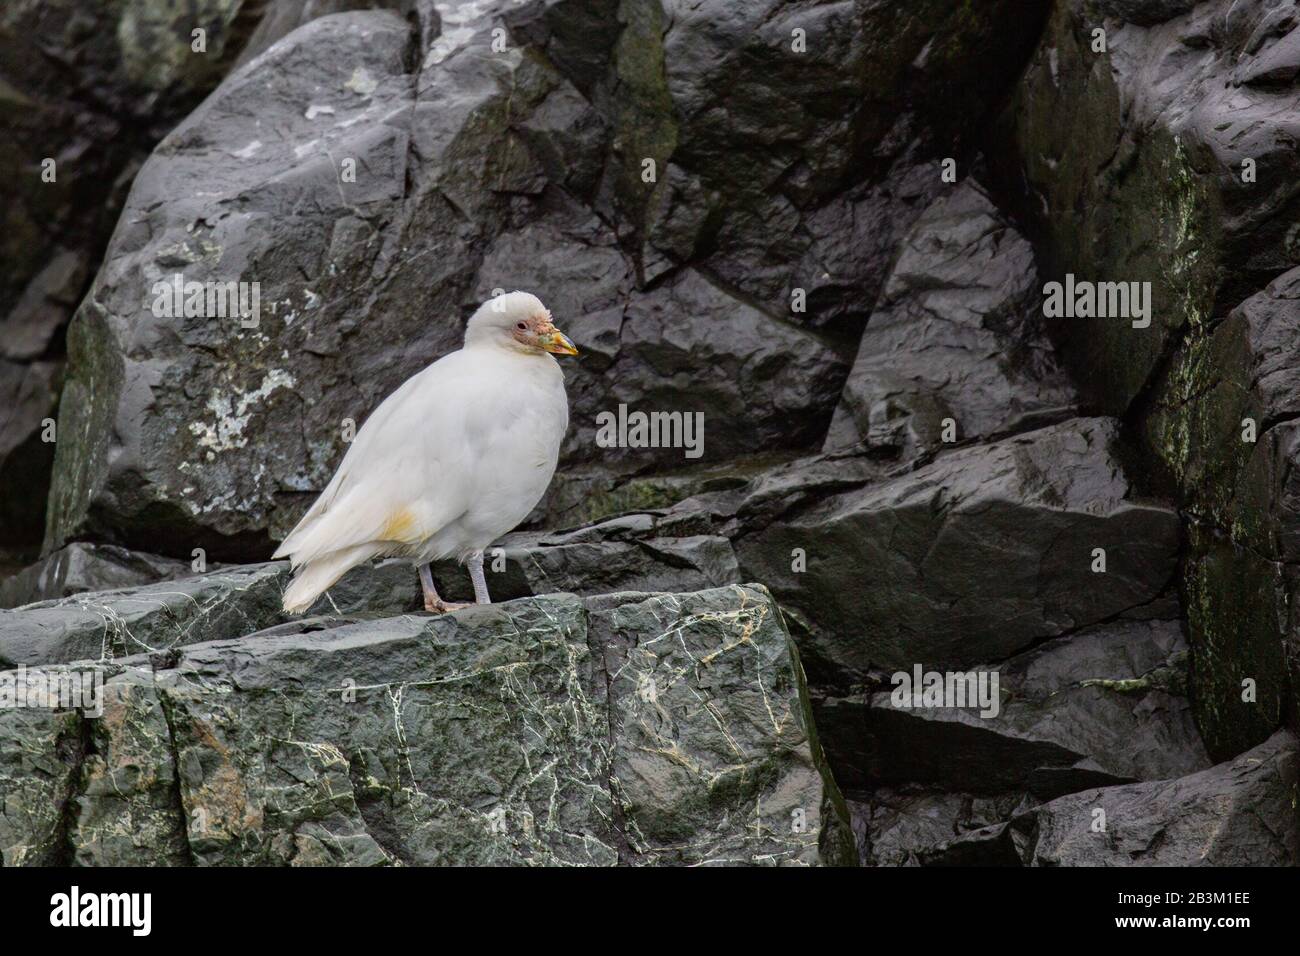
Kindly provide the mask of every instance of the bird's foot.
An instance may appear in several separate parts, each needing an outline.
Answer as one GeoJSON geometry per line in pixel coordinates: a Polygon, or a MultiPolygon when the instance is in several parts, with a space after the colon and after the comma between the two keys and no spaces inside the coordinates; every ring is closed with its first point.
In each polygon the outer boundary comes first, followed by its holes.
{"type": "Polygon", "coordinates": [[[448,602],[438,599],[432,599],[426,598],[424,604],[425,610],[429,612],[441,614],[466,608],[472,605],[468,603],[448,602]]]}

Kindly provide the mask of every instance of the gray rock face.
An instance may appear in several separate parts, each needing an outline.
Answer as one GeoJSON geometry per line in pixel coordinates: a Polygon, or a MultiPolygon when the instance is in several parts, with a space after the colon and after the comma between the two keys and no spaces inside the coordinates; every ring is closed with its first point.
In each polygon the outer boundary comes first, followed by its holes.
{"type": "Polygon", "coordinates": [[[219,558],[254,559],[285,533],[342,455],[344,420],[359,422],[400,381],[458,344],[464,315],[497,288],[527,287],[541,292],[585,354],[570,372],[575,424],[564,461],[622,475],[682,465],[681,449],[603,451],[592,443],[596,414],[626,405],[660,411],[706,412],[710,462],[726,462],[762,447],[811,448],[820,443],[847,370],[848,351],[892,252],[895,232],[937,188],[936,158],[957,154],[1033,39],[1032,17],[1000,22],[995,8],[957,15],[938,3],[909,15],[852,6],[629,5],[566,0],[520,8],[501,2],[420,7],[413,25],[387,12],[340,14],[305,25],[239,69],[159,146],[135,182],[122,222],[69,336],[70,374],[46,546],[89,535],[143,548],[159,527],[219,558]],[[189,281],[260,282],[262,315],[256,329],[226,318],[159,317],[152,308],[154,283],[180,273],[189,281]],[[939,115],[922,115],[911,101],[932,89],[961,90],[939,115]],[[717,371],[707,387],[684,393],[680,385],[702,362],[717,371]],[[502,50],[492,44],[503,17],[513,33],[502,50]],[[806,312],[791,308],[796,286],[809,294],[806,312]]]}
{"type": "Polygon", "coordinates": [[[668,404],[688,362],[709,360],[721,370],[714,396],[693,396],[689,411],[707,401],[715,453],[726,457],[768,442],[814,442],[842,380],[844,361],[813,336],[750,307],[690,270],[612,310],[630,292],[633,272],[612,231],[578,202],[599,162],[605,133],[597,115],[564,78],[514,46],[499,55],[491,50],[492,11],[464,6],[444,17],[443,34],[420,52],[404,20],[380,13],[326,17],[297,32],[237,73],[159,147],[132,189],[126,219],[70,339],[73,358],[68,429],[82,438],[62,443],[50,544],[89,531],[139,543],[149,527],[164,524],[214,556],[255,553],[287,529],[342,455],[344,420],[358,422],[403,379],[460,343],[462,315],[498,287],[556,288],[551,304],[594,364],[573,377],[575,433],[569,447],[591,457],[595,412],[625,404],[668,404]],[[192,280],[261,282],[262,315],[257,328],[242,329],[238,318],[161,318],[150,311],[152,284],[176,274],[192,280]],[[209,153],[216,142],[231,158],[214,172],[209,153]],[[257,124],[274,118],[278,135],[271,139],[257,124]],[[748,398],[768,393],[768,408],[748,398]]]}
{"type": "Polygon", "coordinates": [[[133,177],[155,144],[218,83],[239,55],[254,52],[308,19],[348,7],[384,5],[350,0],[200,0],[184,5],[148,0],[15,0],[0,10],[0,122],[6,141],[0,152],[0,360],[0,393],[11,416],[0,423],[0,497],[8,506],[0,516],[0,546],[33,547],[41,541],[44,511],[33,504],[47,495],[53,448],[45,445],[43,455],[12,454],[14,447],[37,442],[44,418],[57,416],[59,387],[49,387],[65,360],[64,330],[97,267],[133,177]],[[44,382],[43,387],[28,390],[21,405],[12,399],[12,381],[44,382]]]}
{"type": "Polygon", "coordinates": [[[801,668],[775,604],[761,588],[733,587],[680,595],[625,594],[589,600],[563,595],[483,607],[448,616],[409,615],[335,626],[303,625],[186,646],[166,663],[131,657],[101,668],[103,715],[27,708],[0,709],[0,739],[13,743],[0,764],[0,857],[5,863],[298,865],[505,864],[807,864],[855,862],[845,809],[812,734],[801,668]],[[89,753],[65,745],[89,735],[89,753]]]}
{"type": "Polygon", "coordinates": [[[929,207],[908,233],[868,324],[825,442],[826,452],[858,448],[872,453],[913,458],[940,446],[947,423],[953,432],[947,440],[969,440],[1023,429],[1028,424],[1067,417],[1076,407],[1073,390],[1057,366],[1041,328],[1039,289],[1031,245],[1003,219],[985,192],[967,179],[958,188],[929,207]]]}
{"type": "Polygon", "coordinates": [[[900,683],[885,679],[885,690],[814,701],[819,729],[842,784],[853,791],[918,784],[951,791],[989,794],[1026,791],[1044,800],[1088,786],[1171,778],[1206,768],[1210,763],[1193,721],[1186,693],[1187,648],[1176,620],[1108,624],[1048,643],[1006,661],[973,669],[998,691],[963,708],[929,705],[915,706],[908,694],[894,695],[900,683]],[[853,750],[838,751],[849,742],[853,750]]]}
{"type": "Polygon", "coordinates": [[[193,573],[192,565],[181,561],[106,545],[75,543],[50,555],[41,561],[0,582],[0,608],[10,608],[43,601],[58,599],[83,592],[126,588],[157,581],[187,576],[193,573]]]}
{"type": "Polygon", "coordinates": [[[1023,212],[1041,238],[1042,263],[1049,279],[1071,273],[1089,281],[1151,281],[1153,309],[1149,328],[1135,328],[1122,318],[1063,319],[1048,326],[1090,399],[1118,415],[1148,386],[1179,338],[1198,333],[1280,273],[1300,263],[1294,226],[1300,211],[1300,159],[1291,145],[1300,130],[1300,90],[1286,80],[1299,18],[1294,4],[1255,0],[1197,3],[1103,3],[1109,13],[1135,12],[1142,24],[1182,14],[1153,28],[1108,21],[1105,52],[1094,52],[1096,22],[1082,0],[1056,4],[1046,32],[1005,118],[1010,147],[1005,179],[1023,198],[1023,212]]]}
{"type": "Polygon", "coordinates": [[[940,668],[990,662],[1028,648],[1036,640],[1069,632],[1117,616],[1145,616],[1174,577],[1178,544],[1176,516],[1169,508],[1140,499],[1122,474],[1116,425],[1107,419],[1079,419],[998,442],[950,452],[927,466],[876,485],[831,494],[765,515],[735,542],[742,575],[764,579],[802,627],[811,666],[820,678],[849,684],[861,681],[873,668],[908,669],[917,662],[940,668]],[[1092,570],[1103,550],[1106,572],[1092,570]],[[796,565],[802,551],[807,573],[796,565]]]}
{"type": "Polygon", "coordinates": [[[1295,735],[1281,730],[1264,743],[1229,762],[1177,780],[1091,790],[1062,797],[1016,819],[1010,835],[1026,865],[1144,865],[1171,866],[1296,865],[1300,858],[1296,806],[1300,761],[1295,735]],[[1104,811],[1105,831],[1094,830],[1098,810],[1104,811]]]}

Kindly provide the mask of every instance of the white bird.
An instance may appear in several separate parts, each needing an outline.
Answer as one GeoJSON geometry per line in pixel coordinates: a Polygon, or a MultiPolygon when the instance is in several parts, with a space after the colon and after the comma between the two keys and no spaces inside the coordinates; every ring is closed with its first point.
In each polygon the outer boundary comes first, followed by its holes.
{"type": "Polygon", "coordinates": [[[410,557],[418,567],[427,611],[443,612],[467,606],[442,601],[434,587],[429,562],[454,556],[469,568],[477,604],[490,602],[483,569],[483,548],[518,525],[541,499],[553,476],[568,423],[568,406],[562,370],[550,353],[576,355],[574,344],[553,325],[551,314],[536,296],[517,290],[485,302],[469,320],[462,348],[437,360],[403,384],[379,405],[357,434],[332,480],[273,556],[289,557],[296,576],[282,597],[286,613],[301,613],[350,569],[380,555],[410,557]]]}

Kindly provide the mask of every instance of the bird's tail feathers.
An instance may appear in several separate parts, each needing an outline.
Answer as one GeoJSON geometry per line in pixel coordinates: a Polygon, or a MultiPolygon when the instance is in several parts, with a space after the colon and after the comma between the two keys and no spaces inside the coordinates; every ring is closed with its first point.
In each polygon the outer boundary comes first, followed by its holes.
{"type": "Polygon", "coordinates": [[[303,612],[350,569],[370,559],[382,549],[380,545],[366,544],[343,549],[323,555],[302,565],[283,595],[283,606],[286,613],[295,614],[303,612]]]}

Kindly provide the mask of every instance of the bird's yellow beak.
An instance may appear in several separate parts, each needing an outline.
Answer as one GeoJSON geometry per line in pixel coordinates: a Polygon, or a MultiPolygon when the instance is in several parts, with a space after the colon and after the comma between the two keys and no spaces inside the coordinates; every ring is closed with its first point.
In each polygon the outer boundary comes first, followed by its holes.
{"type": "Polygon", "coordinates": [[[538,345],[546,351],[556,354],[571,355],[579,355],[578,351],[570,339],[553,326],[550,331],[541,334],[538,338],[538,345]]]}

